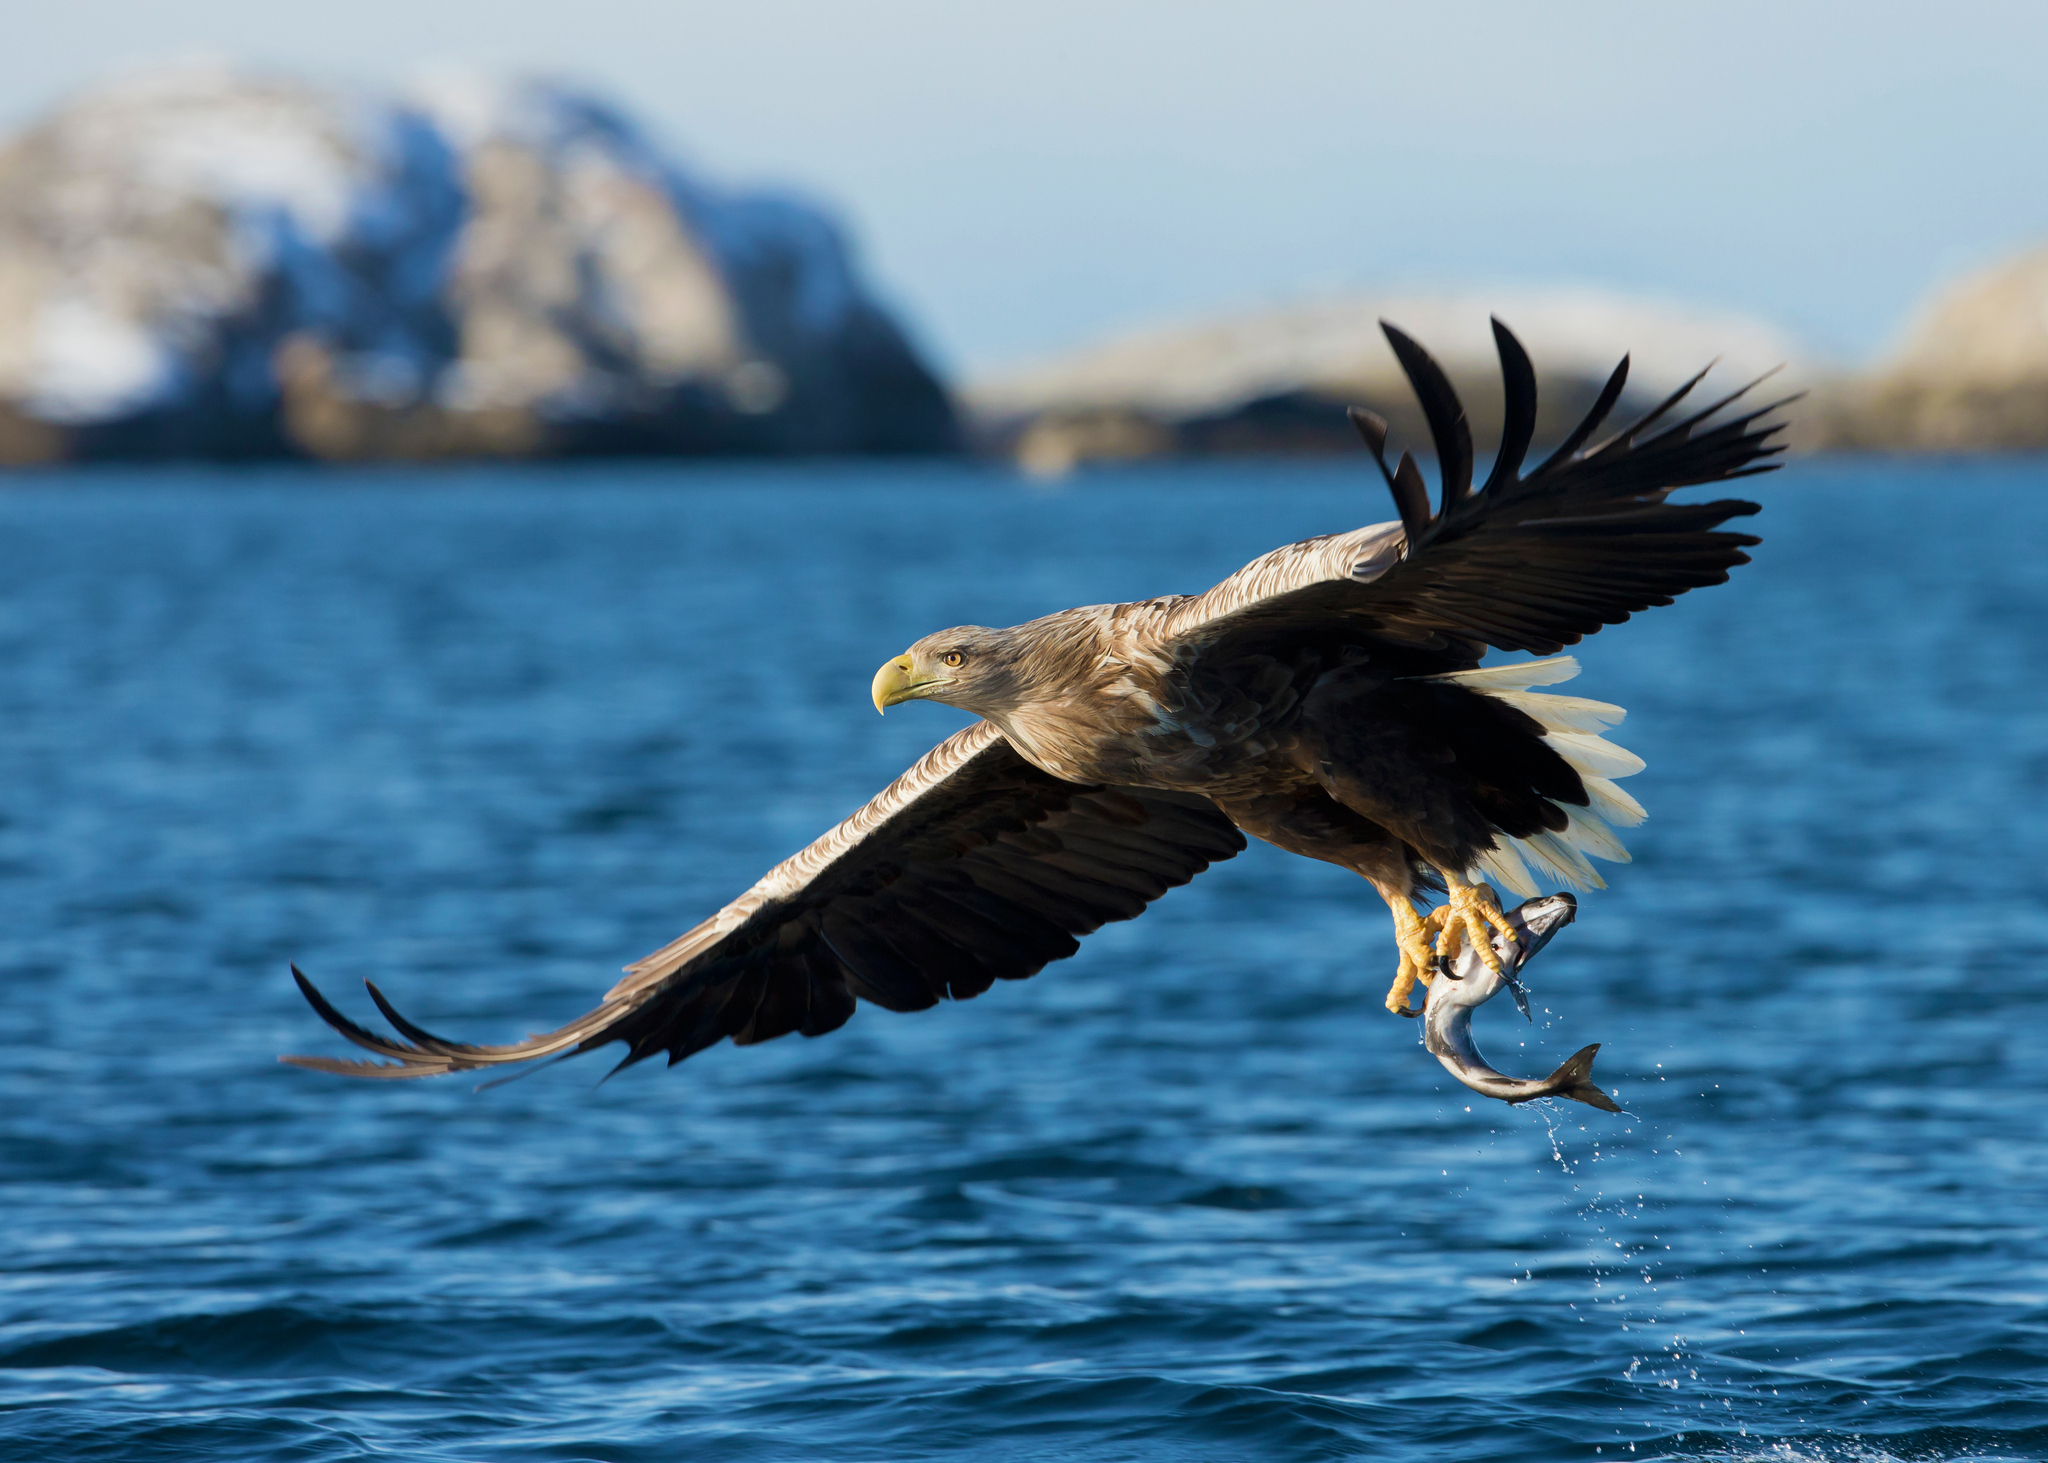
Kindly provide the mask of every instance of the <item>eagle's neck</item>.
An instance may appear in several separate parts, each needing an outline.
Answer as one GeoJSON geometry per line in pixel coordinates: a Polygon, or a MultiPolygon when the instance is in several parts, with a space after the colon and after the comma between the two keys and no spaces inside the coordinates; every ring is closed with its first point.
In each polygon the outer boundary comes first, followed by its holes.
{"type": "Polygon", "coordinates": [[[1131,737],[1152,722],[1158,708],[1148,691],[1154,667],[1134,664],[1126,646],[1121,606],[1094,606],[1068,611],[1017,627],[1011,682],[1002,697],[976,709],[997,727],[1025,758],[1055,777],[1085,783],[1122,783],[1130,780],[1127,749],[1131,737]]]}

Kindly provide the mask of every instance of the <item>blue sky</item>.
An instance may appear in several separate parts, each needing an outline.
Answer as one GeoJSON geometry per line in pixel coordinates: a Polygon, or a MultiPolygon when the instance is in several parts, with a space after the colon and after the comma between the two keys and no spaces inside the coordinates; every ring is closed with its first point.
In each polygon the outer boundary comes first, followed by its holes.
{"type": "Polygon", "coordinates": [[[1371,3],[1162,4],[1072,0],[760,0],[718,5],[630,0],[67,0],[16,10],[0,58],[0,124],[19,125],[72,90],[119,69],[176,57],[219,56],[321,76],[377,83],[444,66],[554,74],[597,84],[714,177],[790,184],[845,211],[872,272],[944,361],[966,370],[1081,342],[1129,325],[1349,288],[1591,283],[1759,313],[1845,360],[1880,351],[1934,284],[2048,236],[2048,3],[1937,4],[1371,3]]]}

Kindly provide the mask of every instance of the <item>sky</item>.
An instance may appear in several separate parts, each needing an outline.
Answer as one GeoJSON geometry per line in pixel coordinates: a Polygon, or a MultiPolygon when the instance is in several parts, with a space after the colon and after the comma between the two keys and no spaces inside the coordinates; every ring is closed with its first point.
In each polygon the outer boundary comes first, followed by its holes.
{"type": "Polygon", "coordinates": [[[383,85],[446,69],[537,73],[589,85],[621,102],[693,168],[723,183],[793,188],[838,210],[879,287],[941,363],[968,374],[1144,325],[1345,291],[1591,284],[1763,316],[1823,356],[1854,363],[1886,349],[1931,288],[2048,237],[2048,3],[1920,3],[1522,3],[1146,0],[753,0],[722,4],[653,0],[67,0],[16,8],[0,58],[0,126],[12,130],[90,82],[163,60],[226,59],[318,78],[383,85]]]}

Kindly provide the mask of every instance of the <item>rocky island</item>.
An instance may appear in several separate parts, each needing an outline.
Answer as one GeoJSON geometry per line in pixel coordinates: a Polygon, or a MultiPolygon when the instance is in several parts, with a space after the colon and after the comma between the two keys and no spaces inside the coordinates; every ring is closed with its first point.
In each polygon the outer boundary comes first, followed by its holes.
{"type": "Polygon", "coordinates": [[[1975,272],[1939,291],[1923,306],[1899,347],[1869,372],[1825,384],[1803,414],[1802,445],[1818,449],[1944,452],[2048,449],[2048,248],[2040,248],[1975,272]]]}
{"type": "Polygon", "coordinates": [[[675,165],[621,112],[576,91],[539,83],[452,83],[392,97],[216,69],[147,74],[78,98],[0,149],[0,463],[180,457],[357,460],[603,454],[917,453],[952,450],[959,440],[949,395],[898,324],[861,282],[835,223],[816,208],[784,196],[721,190],[675,165]]]}
{"type": "Polygon", "coordinates": [[[817,207],[784,195],[722,187],[677,163],[616,107],[575,89],[539,82],[451,81],[388,94],[212,67],[147,72],[79,96],[0,147],[0,465],[119,459],[413,460],[579,456],[930,453],[971,448],[1051,476],[1095,460],[1357,450],[1343,407],[1368,403],[1418,447],[1428,434],[1377,323],[1392,318],[1435,352],[1468,405],[1482,447],[1497,429],[1498,383],[1487,317],[1498,314],[1526,341],[1541,374],[1540,441],[1579,416],[1623,353],[1633,358],[1626,411],[1660,397],[1709,359],[1729,386],[1784,366],[1771,390],[1809,393],[1792,413],[1791,444],[1806,450],[1964,451],[2048,449],[2048,248],[2007,260],[1938,292],[1894,351],[1865,370],[1828,369],[1766,321],[1584,288],[1318,298],[1139,331],[982,376],[955,402],[901,325],[861,279],[839,227],[817,207]]]}
{"type": "Polygon", "coordinates": [[[1710,360],[1719,359],[1713,379],[1726,390],[1782,367],[1776,388],[1794,389],[1810,375],[1799,349],[1783,333],[1753,319],[1581,289],[1458,294],[1363,296],[1317,300],[1138,333],[971,382],[964,393],[977,442],[985,451],[1012,456],[1028,471],[1053,476],[1086,462],[1177,454],[1357,452],[1359,443],[1344,408],[1359,402],[1389,418],[1398,438],[1421,449],[1430,439],[1419,409],[1379,326],[1384,317],[1420,339],[1443,366],[1470,411],[1475,440],[1489,447],[1500,427],[1499,367],[1488,319],[1497,314],[1524,340],[1539,371],[1539,441],[1557,439],[1584,413],[1621,357],[1632,357],[1624,412],[1661,398],[1710,360]]]}

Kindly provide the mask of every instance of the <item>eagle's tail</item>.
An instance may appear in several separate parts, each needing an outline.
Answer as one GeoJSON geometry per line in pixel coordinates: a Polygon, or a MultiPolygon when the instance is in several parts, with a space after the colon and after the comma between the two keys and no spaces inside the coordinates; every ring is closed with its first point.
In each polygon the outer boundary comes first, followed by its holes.
{"type": "Polygon", "coordinates": [[[1624,708],[1588,699],[1533,692],[1530,687],[1561,683],[1578,675],[1579,665],[1572,656],[1559,657],[1430,677],[1483,694],[1517,709],[1540,723],[1543,741],[1576,771],[1589,799],[1585,807],[1553,801],[1569,821],[1564,829],[1516,837],[1500,836],[1493,847],[1481,853],[1466,878],[1487,880],[1528,898],[1541,892],[1530,872],[1531,864],[1543,875],[1574,888],[1605,888],[1605,884],[1588,857],[1628,863],[1632,856],[1611,829],[1636,826],[1647,816],[1640,804],[1615,782],[1644,768],[1643,760],[1600,735],[1625,717],[1624,708]]]}

